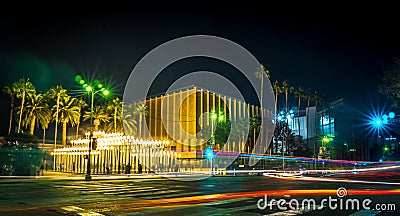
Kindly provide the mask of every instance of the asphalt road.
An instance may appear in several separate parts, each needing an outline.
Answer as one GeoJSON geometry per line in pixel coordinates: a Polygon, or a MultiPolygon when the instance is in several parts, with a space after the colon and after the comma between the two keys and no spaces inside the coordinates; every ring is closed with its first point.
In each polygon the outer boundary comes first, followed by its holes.
{"type": "Polygon", "coordinates": [[[262,176],[213,177],[197,181],[182,181],[159,177],[148,177],[142,178],[134,178],[85,181],[78,179],[0,179],[0,215],[140,215],[290,215],[400,215],[400,185],[342,182],[327,182],[315,180],[287,179],[279,179],[262,176]],[[359,200],[360,206],[358,210],[349,204],[346,209],[344,203],[350,198],[359,200]],[[327,202],[320,202],[330,197],[336,199],[337,209],[333,211],[327,202]],[[388,211],[375,211],[376,204],[384,204],[386,209],[395,207],[396,209],[388,211]],[[370,198],[369,210],[363,209],[360,202],[370,198]],[[338,197],[338,188],[346,188],[346,196],[338,197]],[[301,203],[305,199],[313,199],[316,203],[301,203]],[[291,209],[296,203],[293,198],[299,202],[299,208],[291,209]],[[274,201],[272,199],[278,200],[283,199],[286,203],[274,201]],[[340,200],[344,201],[340,210],[340,200]]]}

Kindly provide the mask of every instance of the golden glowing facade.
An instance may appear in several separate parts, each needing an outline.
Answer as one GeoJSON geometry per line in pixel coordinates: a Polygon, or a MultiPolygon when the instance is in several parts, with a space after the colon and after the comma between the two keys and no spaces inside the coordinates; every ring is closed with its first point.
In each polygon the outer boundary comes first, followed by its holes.
{"type": "MultiPolygon", "coordinates": [[[[91,151],[90,157],[92,173],[124,173],[128,165],[133,173],[138,171],[139,164],[143,165],[143,171],[176,171],[176,166],[180,170],[196,169],[198,170],[209,169],[210,165],[204,158],[204,148],[209,138],[204,138],[201,133],[202,128],[212,125],[212,119],[204,114],[219,110],[224,120],[235,121],[239,119],[248,119],[252,116],[259,116],[260,110],[257,106],[251,105],[240,100],[195,87],[181,89],[172,93],[133,103],[133,107],[143,103],[146,105],[147,113],[137,115],[137,134],[125,134],[119,133],[107,134],[103,132],[94,132],[93,137],[97,138],[97,148],[91,151]]],[[[89,131],[85,138],[72,140],[70,146],[63,148],[55,149],[53,153],[57,171],[86,173],[89,144],[89,131]]],[[[244,151],[246,139],[239,137],[230,140],[231,144],[220,150],[228,153],[240,153],[244,151]]],[[[229,160],[224,167],[229,166],[229,160]]]]}

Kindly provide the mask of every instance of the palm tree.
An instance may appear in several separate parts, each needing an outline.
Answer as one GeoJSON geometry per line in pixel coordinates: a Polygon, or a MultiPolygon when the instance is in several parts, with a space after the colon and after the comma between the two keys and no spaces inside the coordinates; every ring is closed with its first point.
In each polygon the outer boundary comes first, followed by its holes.
{"type": "Polygon", "coordinates": [[[51,117],[50,107],[49,110],[46,114],[47,115],[42,116],[38,118],[39,124],[41,125],[43,132],[42,146],[42,150],[44,149],[44,145],[46,137],[46,130],[47,130],[52,118],[51,117]]]}
{"type": "Polygon", "coordinates": [[[307,101],[307,105],[306,122],[307,131],[306,129],[307,134],[306,132],[307,145],[308,145],[309,133],[308,129],[309,129],[308,121],[309,119],[309,113],[310,103],[312,95],[312,93],[311,89],[309,89],[304,92],[304,97],[307,101]]]}
{"type": "MultiPolygon", "coordinates": [[[[107,104],[107,109],[108,111],[112,111],[113,120],[113,124],[114,132],[115,134],[117,131],[117,121],[118,117],[122,115],[122,110],[123,102],[117,97],[107,104]]],[[[122,119],[121,117],[120,119],[122,119]]]]}
{"type": "Polygon", "coordinates": [[[77,104],[77,99],[70,96],[64,96],[66,97],[62,97],[59,101],[59,107],[54,108],[59,110],[54,113],[54,117],[59,115],[59,120],[62,125],[62,142],[63,146],[66,146],[66,144],[67,125],[71,123],[71,126],[75,126],[79,121],[79,108],[77,104]]]}
{"type": "Polygon", "coordinates": [[[120,122],[120,123],[121,129],[120,131],[124,131],[125,134],[136,135],[137,135],[137,129],[136,125],[137,123],[135,119],[135,113],[132,107],[133,106],[122,106],[125,108],[121,109],[121,116],[117,116],[122,118],[117,120],[120,122]]]}
{"type": "Polygon", "coordinates": [[[76,138],[78,138],[79,130],[80,123],[82,112],[82,108],[86,107],[87,106],[89,105],[81,98],[78,98],[77,100],[77,104],[79,111],[79,120],[77,124],[76,131],[76,138]]]}
{"type": "MultiPolygon", "coordinates": [[[[277,80],[273,83],[273,87],[275,94],[275,124],[277,120],[276,117],[277,113],[278,115],[278,102],[279,94],[283,92],[283,88],[280,85],[279,81],[277,80]]],[[[278,152],[278,138],[279,137],[275,136],[275,152],[278,152]]]]}
{"type": "Polygon", "coordinates": [[[46,97],[51,98],[56,100],[55,109],[55,132],[54,141],[54,145],[56,145],[57,139],[57,132],[59,120],[59,115],[60,99],[65,98],[63,97],[68,97],[67,92],[68,91],[61,86],[57,85],[58,86],[54,86],[51,88],[45,93],[46,97]]]}
{"type": "MultiPolygon", "coordinates": [[[[282,83],[282,87],[285,93],[285,102],[286,112],[289,112],[288,107],[288,97],[290,92],[291,94],[294,90],[294,87],[289,83],[290,82],[286,80],[282,83]]],[[[288,118],[286,118],[286,133],[287,131],[286,137],[288,134],[288,118]]],[[[287,145],[286,146],[287,148],[287,145]]]]}
{"type": "MultiPolygon", "coordinates": [[[[255,74],[256,77],[261,80],[260,99],[260,105],[261,115],[261,119],[264,120],[264,115],[263,102],[263,98],[264,80],[264,75],[268,76],[266,77],[269,78],[270,78],[270,73],[268,69],[262,64],[261,63],[260,68],[255,74]]],[[[262,142],[262,136],[259,137],[261,138],[260,142],[262,142]]],[[[261,136],[263,134],[261,130],[260,132],[261,136]]],[[[262,130],[265,128],[261,128],[262,130]]],[[[266,135],[268,136],[268,132],[266,135]]]]}
{"type": "Polygon", "coordinates": [[[305,92],[303,88],[302,87],[298,87],[298,88],[294,93],[295,95],[298,99],[298,119],[297,117],[298,121],[298,134],[300,138],[300,116],[301,104],[301,100],[304,96],[305,92]]]}
{"type": "Polygon", "coordinates": [[[246,153],[250,153],[250,152],[254,147],[256,143],[256,137],[257,129],[258,131],[261,127],[260,123],[260,119],[258,117],[254,116],[253,115],[250,119],[250,121],[249,130],[253,132],[249,132],[253,135],[253,143],[249,143],[251,144],[247,146],[247,150],[246,153]]]}
{"type": "Polygon", "coordinates": [[[19,116],[18,127],[17,133],[21,133],[20,132],[22,120],[22,116],[25,103],[26,97],[32,94],[36,93],[36,91],[34,85],[28,80],[30,79],[21,78],[20,80],[12,85],[13,92],[15,92],[17,98],[21,98],[21,104],[19,112],[19,116]]]}
{"type": "Polygon", "coordinates": [[[106,123],[108,122],[110,118],[107,112],[106,111],[105,107],[101,106],[96,106],[93,108],[93,112],[89,111],[85,111],[84,116],[83,114],[84,121],[90,120],[91,119],[91,115],[94,120],[94,122],[98,122],[98,124],[94,123],[95,127],[94,130],[97,131],[98,131],[98,127],[101,122],[106,123]]]}
{"type": "Polygon", "coordinates": [[[147,105],[144,103],[139,103],[136,107],[134,111],[135,114],[138,115],[139,115],[139,136],[142,137],[142,123],[144,116],[146,116],[148,114],[147,105]]]}
{"type": "MultiPolygon", "coordinates": [[[[28,97],[27,98],[26,105],[23,110],[24,116],[25,116],[23,120],[23,125],[26,129],[29,125],[29,132],[32,136],[34,133],[35,125],[37,121],[41,120],[42,121],[48,121],[46,120],[50,118],[49,112],[50,114],[50,109],[48,104],[43,95],[41,94],[33,94],[28,97]]],[[[18,113],[20,112],[19,110],[18,113]]]]}
{"type": "Polygon", "coordinates": [[[3,93],[4,92],[9,95],[9,96],[11,100],[10,105],[10,114],[9,125],[8,134],[12,133],[11,132],[13,116],[14,106],[15,91],[14,93],[12,86],[11,89],[9,86],[5,86],[3,89],[3,93]]]}
{"type": "Polygon", "coordinates": [[[261,63],[260,67],[260,71],[259,69],[256,73],[255,71],[255,76],[259,79],[261,80],[261,84],[260,95],[261,101],[260,106],[262,111],[263,103],[262,105],[263,93],[264,78],[264,74],[268,77],[266,78],[270,78],[270,73],[268,69],[263,65],[261,63]]]}

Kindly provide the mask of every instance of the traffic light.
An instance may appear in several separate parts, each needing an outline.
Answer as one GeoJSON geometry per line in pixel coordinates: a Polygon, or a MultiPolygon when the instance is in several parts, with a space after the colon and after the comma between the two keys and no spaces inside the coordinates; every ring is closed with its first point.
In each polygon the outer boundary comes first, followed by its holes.
{"type": "Polygon", "coordinates": [[[205,157],[208,159],[212,159],[214,156],[214,152],[212,148],[211,147],[207,147],[205,151],[205,157]]]}
{"type": "Polygon", "coordinates": [[[92,150],[96,150],[97,148],[97,138],[92,138],[92,150]]]}

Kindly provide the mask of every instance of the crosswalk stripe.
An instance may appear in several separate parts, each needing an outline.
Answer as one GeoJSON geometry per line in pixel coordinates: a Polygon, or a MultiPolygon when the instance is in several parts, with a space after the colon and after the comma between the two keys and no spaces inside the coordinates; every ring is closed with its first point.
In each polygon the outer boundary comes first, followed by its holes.
{"type": "Polygon", "coordinates": [[[64,206],[66,207],[61,207],[61,209],[62,209],[69,212],[73,212],[79,215],[84,216],[103,216],[105,215],[95,212],[94,212],[87,210],[81,208],[76,206],[64,206]]]}

